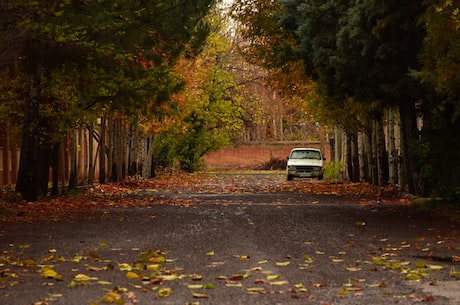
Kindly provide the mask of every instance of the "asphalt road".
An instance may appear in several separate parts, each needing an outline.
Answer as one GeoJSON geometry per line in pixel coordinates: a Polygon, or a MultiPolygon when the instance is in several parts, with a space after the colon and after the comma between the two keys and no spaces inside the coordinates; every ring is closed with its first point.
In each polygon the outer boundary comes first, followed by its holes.
{"type": "Polygon", "coordinates": [[[28,223],[0,223],[0,304],[11,305],[52,304],[74,305],[93,304],[307,304],[417,304],[421,302],[450,305],[460,304],[460,263],[456,260],[460,254],[460,239],[459,224],[442,217],[421,213],[402,205],[371,205],[363,206],[336,196],[290,193],[264,194],[209,194],[188,193],[174,195],[179,199],[195,199],[192,206],[159,205],[154,202],[147,208],[110,209],[84,212],[95,213],[94,217],[74,217],[67,221],[28,223]],[[48,278],[43,277],[44,266],[58,274],[50,273],[48,278]]]}

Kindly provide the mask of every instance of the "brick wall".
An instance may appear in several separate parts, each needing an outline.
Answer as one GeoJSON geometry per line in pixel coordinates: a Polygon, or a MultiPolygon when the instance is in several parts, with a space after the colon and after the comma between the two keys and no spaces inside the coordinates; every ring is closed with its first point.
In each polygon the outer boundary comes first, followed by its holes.
{"type": "Polygon", "coordinates": [[[327,160],[330,160],[330,150],[328,145],[323,145],[319,142],[274,142],[272,143],[257,143],[243,144],[233,147],[225,148],[217,152],[208,153],[208,154],[204,156],[205,163],[204,168],[208,170],[217,169],[246,169],[257,168],[257,166],[266,162],[273,158],[284,159],[289,155],[291,149],[297,147],[307,147],[318,148],[322,150],[327,160]]]}

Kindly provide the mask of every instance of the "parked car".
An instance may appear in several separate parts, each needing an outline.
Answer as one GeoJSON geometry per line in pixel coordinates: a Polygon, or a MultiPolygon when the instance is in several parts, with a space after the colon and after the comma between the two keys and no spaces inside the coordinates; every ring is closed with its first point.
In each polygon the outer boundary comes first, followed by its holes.
{"type": "Polygon", "coordinates": [[[287,180],[292,180],[296,177],[301,178],[316,178],[320,180],[323,179],[323,171],[325,158],[324,158],[322,153],[319,149],[311,148],[295,148],[291,150],[290,156],[287,159],[287,166],[286,170],[287,176],[287,180]]]}

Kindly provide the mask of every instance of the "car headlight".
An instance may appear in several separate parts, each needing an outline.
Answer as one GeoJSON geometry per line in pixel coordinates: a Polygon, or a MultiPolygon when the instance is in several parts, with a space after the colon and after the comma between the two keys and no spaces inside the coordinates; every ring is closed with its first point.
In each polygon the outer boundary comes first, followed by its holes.
{"type": "Polygon", "coordinates": [[[320,167],[313,167],[313,170],[316,171],[321,171],[322,168],[320,167]]]}

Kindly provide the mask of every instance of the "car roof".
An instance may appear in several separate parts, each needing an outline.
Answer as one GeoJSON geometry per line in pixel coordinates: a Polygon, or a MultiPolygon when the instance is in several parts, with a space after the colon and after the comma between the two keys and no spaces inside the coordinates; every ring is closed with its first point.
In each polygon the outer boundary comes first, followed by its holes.
{"type": "Polygon", "coordinates": [[[290,151],[303,150],[307,150],[320,151],[319,149],[313,148],[295,148],[290,151]]]}

